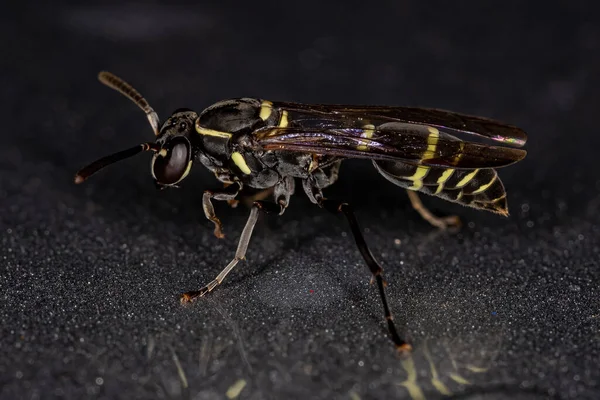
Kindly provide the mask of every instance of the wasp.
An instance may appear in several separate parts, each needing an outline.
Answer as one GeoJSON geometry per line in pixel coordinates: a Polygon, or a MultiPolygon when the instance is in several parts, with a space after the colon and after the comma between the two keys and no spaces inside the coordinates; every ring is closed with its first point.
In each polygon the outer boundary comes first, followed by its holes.
{"type": "Polygon", "coordinates": [[[410,351],[411,345],[398,334],[386,296],[383,269],[368,247],[351,206],[347,203],[326,198],[322,191],[337,180],[341,162],[346,159],[369,159],[379,173],[389,181],[407,190],[414,208],[430,223],[441,228],[459,223],[456,217],[437,218],[423,206],[416,193],[420,192],[467,206],[508,216],[506,192],[496,170],[521,160],[527,155],[525,150],[516,148],[525,145],[527,134],[519,128],[486,118],[441,110],[409,107],[337,105],[318,105],[268,101],[254,98],[242,98],[219,101],[200,113],[187,109],[178,109],[163,123],[144,97],[125,81],[108,72],[101,72],[98,77],[102,83],[126,96],[144,111],[155,136],[154,140],[102,158],[80,170],[74,178],[79,184],[104,167],[142,152],[152,152],[151,173],[158,188],[177,187],[184,180],[195,162],[209,169],[225,185],[224,189],[204,192],[202,203],[206,218],[213,223],[215,237],[224,238],[222,225],[213,208],[212,200],[227,201],[233,206],[244,188],[256,189],[259,194],[253,201],[233,259],[214,279],[202,288],[182,294],[181,303],[187,303],[208,293],[217,287],[240,261],[244,260],[251,236],[260,212],[283,214],[288,206],[297,180],[312,203],[334,213],[341,213],[346,217],[358,248],[378,288],[390,337],[399,352],[410,351]],[[474,134],[473,140],[459,139],[460,134],[474,134]],[[496,142],[497,146],[482,142],[486,140],[496,142]]]}

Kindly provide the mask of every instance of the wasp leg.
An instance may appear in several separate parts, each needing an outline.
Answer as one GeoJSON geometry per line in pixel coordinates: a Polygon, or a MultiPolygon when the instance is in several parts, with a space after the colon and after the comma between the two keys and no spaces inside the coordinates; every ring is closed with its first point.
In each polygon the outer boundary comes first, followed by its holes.
{"type": "Polygon", "coordinates": [[[238,182],[238,186],[236,187],[234,192],[222,192],[204,191],[202,203],[204,212],[207,219],[213,222],[215,226],[214,233],[216,237],[221,239],[225,237],[222,231],[222,223],[216,215],[214,209],[211,199],[214,199],[224,201],[234,201],[242,187],[238,182]]]}
{"type": "Polygon", "coordinates": [[[459,227],[461,224],[460,218],[454,215],[450,216],[442,217],[438,217],[433,214],[424,206],[416,192],[412,190],[407,190],[407,193],[410,200],[412,206],[421,216],[424,219],[432,225],[440,229],[444,230],[450,227],[459,227]]]}
{"type": "Polygon", "coordinates": [[[293,177],[287,176],[282,179],[274,188],[274,197],[275,201],[281,208],[279,215],[281,216],[287,208],[289,204],[290,197],[294,194],[295,190],[295,181],[293,177]]]}
{"type": "Polygon", "coordinates": [[[273,203],[269,203],[257,201],[253,205],[248,219],[240,237],[234,259],[220,272],[214,280],[199,290],[186,292],[181,297],[181,303],[186,303],[190,302],[196,298],[201,297],[211,291],[222,282],[229,273],[240,261],[244,260],[252,233],[257,221],[259,211],[264,211],[268,213],[275,212],[279,213],[281,211],[279,206],[273,203]]]}
{"type": "Polygon", "coordinates": [[[343,213],[349,223],[353,235],[358,248],[364,260],[372,273],[372,278],[377,284],[384,310],[384,315],[387,322],[389,334],[396,347],[399,352],[403,353],[411,350],[412,346],[400,338],[393,320],[392,313],[388,304],[385,288],[387,285],[383,278],[383,269],[374,257],[369,248],[365,240],[353,210],[349,204],[325,199],[322,193],[322,188],[337,177],[337,173],[330,175],[329,179],[322,179],[327,177],[327,173],[320,177],[313,174],[303,181],[303,189],[311,201],[333,213],[343,213]]]}
{"type": "Polygon", "coordinates": [[[320,198],[319,203],[320,206],[333,213],[343,213],[348,221],[357,246],[362,256],[371,272],[379,290],[380,295],[384,310],[384,315],[387,322],[388,328],[391,338],[399,352],[406,352],[411,350],[412,346],[400,338],[393,320],[393,316],[388,303],[385,288],[387,285],[383,278],[383,269],[374,257],[365,240],[353,210],[349,204],[320,198]]]}
{"type": "Polygon", "coordinates": [[[222,282],[229,273],[240,261],[245,259],[245,256],[253,230],[256,224],[258,217],[258,212],[263,211],[267,213],[275,213],[282,215],[289,203],[289,200],[294,191],[294,179],[291,177],[286,177],[273,187],[276,203],[260,201],[255,201],[252,206],[250,214],[240,237],[234,259],[218,274],[216,278],[207,285],[197,291],[192,291],[184,293],[181,298],[181,303],[187,303],[198,297],[200,297],[211,291],[222,282]]]}

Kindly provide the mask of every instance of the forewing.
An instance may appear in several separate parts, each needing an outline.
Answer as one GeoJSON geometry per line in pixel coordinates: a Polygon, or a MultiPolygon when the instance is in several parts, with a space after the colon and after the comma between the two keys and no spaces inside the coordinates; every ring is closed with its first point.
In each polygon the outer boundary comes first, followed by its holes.
{"type": "Polygon", "coordinates": [[[272,105],[295,115],[296,120],[318,124],[330,127],[342,125],[351,125],[355,122],[366,121],[376,126],[391,121],[420,125],[432,126],[450,132],[455,131],[467,133],[490,139],[507,145],[519,147],[523,146],[527,140],[527,134],[519,128],[492,119],[447,111],[446,110],[408,107],[361,106],[345,105],[313,105],[294,103],[277,102],[272,105]]]}
{"type": "Polygon", "coordinates": [[[360,158],[386,160],[397,160],[415,164],[469,169],[480,168],[495,168],[509,165],[522,159],[526,154],[525,150],[503,147],[491,146],[462,141],[431,126],[392,122],[377,127],[328,129],[324,128],[310,128],[299,126],[290,126],[282,128],[264,128],[256,132],[257,145],[264,150],[296,151],[349,158],[360,158]]]}

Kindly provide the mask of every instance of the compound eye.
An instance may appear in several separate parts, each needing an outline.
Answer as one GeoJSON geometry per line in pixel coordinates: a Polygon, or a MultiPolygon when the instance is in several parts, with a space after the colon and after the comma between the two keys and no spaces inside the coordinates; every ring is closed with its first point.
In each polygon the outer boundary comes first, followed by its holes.
{"type": "Polygon", "coordinates": [[[166,185],[172,185],[184,178],[188,171],[188,167],[191,157],[191,153],[190,144],[187,138],[181,136],[170,139],[165,145],[161,151],[157,153],[153,159],[153,163],[152,168],[154,177],[159,184],[166,185]]]}

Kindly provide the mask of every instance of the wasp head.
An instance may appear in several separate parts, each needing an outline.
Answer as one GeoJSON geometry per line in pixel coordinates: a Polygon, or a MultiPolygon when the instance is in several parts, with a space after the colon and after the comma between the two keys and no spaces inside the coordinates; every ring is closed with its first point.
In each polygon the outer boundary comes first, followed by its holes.
{"type": "Polygon", "coordinates": [[[188,174],[191,168],[193,159],[193,150],[190,140],[194,130],[194,123],[198,116],[194,111],[183,109],[178,109],[165,122],[160,129],[156,141],[160,148],[154,155],[152,159],[151,170],[156,183],[160,186],[170,186],[175,185],[184,179],[188,174]]]}
{"type": "Polygon", "coordinates": [[[191,142],[194,129],[194,122],[198,117],[197,113],[187,109],[177,109],[162,125],[157,114],[139,92],[126,82],[111,73],[102,71],[98,77],[102,83],[126,96],[144,111],[156,138],[156,142],[148,142],[104,157],[81,169],[75,176],[75,183],[81,183],[101,169],[116,162],[143,152],[151,151],[155,153],[152,159],[151,171],[157,185],[162,188],[175,185],[187,176],[191,168],[194,156],[191,142]]]}

